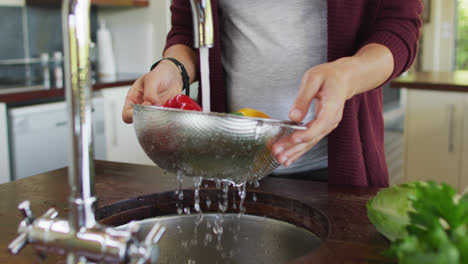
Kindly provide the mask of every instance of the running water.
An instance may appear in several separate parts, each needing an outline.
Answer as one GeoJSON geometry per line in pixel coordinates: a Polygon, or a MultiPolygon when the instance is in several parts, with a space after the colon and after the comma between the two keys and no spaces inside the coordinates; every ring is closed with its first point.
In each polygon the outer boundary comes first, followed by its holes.
{"type": "MultiPolygon", "coordinates": [[[[208,220],[203,223],[205,218],[201,207],[205,203],[209,212],[213,201],[211,200],[209,195],[204,196],[200,195],[200,191],[203,179],[202,177],[193,177],[194,197],[194,202],[193,206],[183,206],[183,202],[184,194],[182,189],[183,181],[183,172],[177,172],[177,188],[175,192],[177,199],[177,213],[190,215],[192,212],[198,214],[194,223],[192,236],[187,240],[181,241],[181,248],[185,250],[191,250],[192,247],[196,247],[200,243],[205,246],[207,246],[212,243],[216,243],[216,248],[222,259],[226,260],[234,255],[240,249],[233,245],[239,243],[239,235],[241,230],[240,221],[236,221],[235,225],[227,229],[223,225],[229,209],[239,212],[237,216],[232,216],[233,218],[239,218],[247,212],[244,204],[247,194],[246,185],[250,184],[258,188],[259,184],[258,181],[246,183],[246,182],[238,184],[228,180],[216,180],[215,183],[217,191],[217,205],[212,208],[217,211],[215,219],[212,221],[208,220]],[[233,241],[230,247],[225,248],[224,243],[223,234],[227,235],[231,234],[233,241]],[[228,194],[231,186],[232,196],[228,194]],[[200,232],[199,227],[206,231],[200,232]]],[[[196,264],[196,260],[192,257],[184,261],[191,264],[196,264]]],[[[254,192],[251,200],[258,201],[254,192]]],[[[178,231],[180,234],[182,231],[179,226],[178,231]]],[[[209,187],[205,182],[204,187],[207,188],[209,187]]]]}
{"type": "Polygon", "coordinates": [[[215,221],[213,229],[214,234],[217,235],[217,245],[216,249],[221,252],[222,248],[221,241],[222,235],[224,231],[223,226],[225,214],[228,208],[228,192],[230,183],[227,181],[223,181],[217,180],[216,186],[217,185],[222,185],[222,189],[223,193],[222,195],[222,199],[218,199],[218,210],[215,221]]]}
{"type": "Polygon", "coordinates": [[[239,207],[239,211],[238,218],[240,218],[246,211],[245,206],[244,208],[243,204],[245,200],[246,194],[246,185],[245,183],[241,185],[238,185],[238,192],[240,199],[239,207]]]}
{"type": "Polygon", "coordinates": [[[209,71],[209,48],[207,47],[200,47],[199,51],[200,55],[200,67],[202,94],[202,102],[203,112],[210,112],[210,92],[209,71]]]}
{"type": "Polygon", "coordinates": [[[203,220],[203,213],[201,209],[200,200],[200,196],[199,194],[200,188],[202,181],[202,177],[194,177],[193,180],[194,185],[195,189],[194,198],[194,211],[198,213],[197,218],[197,223],[196,221],[197,227],[203,220]]]}
{"type": "MultiPolygon", "coordinates": [[[[217,248],[223,259],[234,254],[233,248],[228,252],[224,252],[221,242],[223,232],[227,232],[230,230],[223,230],[224,219],[229,207],[229,198],[228,194],[230,185],[232,184],[233,195],[232,196],[232,209],[239,210],[239,219],[246,211],[244,204],[246,196],[246,183],[237,184],[227,181],[215,180],[216,188],[223,191],[217,195],[218,204],[217,213],[214,222],[206,221],[206,229],[212,231],[216,238],[217,248]],[[236,201],[236,193],[239,196],[238,205],[236,201]]],[[[195,177],[193,181],[195,189],[194,192],[194,202],[193,209],[197,216],[193,233],[194,235],[190,241],[182,241],[182,248],[188,249],[193,246],[197,245],[199,235],[203,240],[203,245],[207,246],[214,240],[211,232],[203,234],[199,234],[198,228],[203,223],[203,213],[201,209],[202,205],[200,197],[200,189],[202,181],[202,177],[195,177]]],[[[200,58],[200,67],[202,94],[202,100],[203,112],[210,112],[210,92],[209,69],[209,49],[205,47],[199,48],[200,58]]],[[[177,199],[177,212],[179,215],[183,213],[187,214],[191,213],[190,207],[183,207],[183,193],[182,186],[183,176],[182,172],[177,172],[177,188],[176,193],[177,199]]],[[[240,222],[238,222],[234,230],[232,230],[234,236],[234,240],[237,241],[237,237],[240,231],[240,222]]],[[[211,208],[212,202],[208,194],[205,201],[208,210],[211,208]]],[[[261,125],[256,127],[256,138],[261,131],[261,125]]],[[[187,264],[196,264],[195,259],[187,259],[187,264]]],[[[254,202],[258,199],[254,194],[253,198],[254,202]]],[[[258,189],[258,180],[254,184],[258,189]]],[[[251,147],[249,144],[248,148],[250,151],[251,147]]],[[[205,183],[205,188],[209,187],[205,183]]]]}
{"type": "MultiPolygon", "coordinates": [[[[257,196],[254,192],[252,195],[252,200],[255,202],[257,202],[257,196]]],[[[259,188],[259,184],[258,180],[252,183],[253,184],[255,188],[259,188]]]]}

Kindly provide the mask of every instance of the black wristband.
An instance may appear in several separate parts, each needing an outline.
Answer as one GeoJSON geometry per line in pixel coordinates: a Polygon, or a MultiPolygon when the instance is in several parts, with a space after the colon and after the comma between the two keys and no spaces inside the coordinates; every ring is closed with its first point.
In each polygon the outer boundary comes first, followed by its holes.
{"type": "Polygon", "coordinates": [[[178,67],[181,74],[182,79],[183,83],[183,87],[182,90],[186,92],[184,93],[189,96],[190,94],[190,90],[189,77],[187,72],[185,68],[182,63],[175,59],[170,57],[166,57],[158,61],[151,66],[150,71],[152,71],[161,61],[165,60],[169,60],[175,64],[178,67]]]}

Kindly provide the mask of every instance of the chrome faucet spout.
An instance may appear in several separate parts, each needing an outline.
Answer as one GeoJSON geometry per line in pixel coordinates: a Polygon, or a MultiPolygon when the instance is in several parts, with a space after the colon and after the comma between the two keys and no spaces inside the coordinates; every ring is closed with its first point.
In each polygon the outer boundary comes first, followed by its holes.
{"type": "Polygon", "coordinates": [[[71,209],[70,219],[71,227],[77,230],[83,227],[90,228],[96,224],[93,208],[96,200],[95,196],[94,181],[94,165],[92,151],[91,126],[91,95],[92,91],[91,87],[89,50],[90,44],[90,0],[64,0],[62,10],[62,21],[64,49],[65,89],[66,97],[68,108],[70,151],[70,158],[68,170],[69,176],[70,194],[69,201],[71,209]]]}
{"type": "Polygon", "coordinates": [[[213,19],[212,12],[211,0],[190,0],[191,5],[192,9],[192,13],[194,33],[194,47],[196,48],[205,47],[209,48],[213,47],[214,41],[213,19]]]}

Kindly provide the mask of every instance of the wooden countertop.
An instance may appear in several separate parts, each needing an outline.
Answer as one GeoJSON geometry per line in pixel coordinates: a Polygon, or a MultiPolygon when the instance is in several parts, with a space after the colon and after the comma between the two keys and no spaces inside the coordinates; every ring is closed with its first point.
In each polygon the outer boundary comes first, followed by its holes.
{"type": "MultiPolygon", "coordinates": [[[[366,188],[347,186],[329,186],[325,183],[279,178],[267,177],[260,181],[260,188],[248,185],[248,193],[256,192],[260,195],[257,203],[250,199],[249,204],[256,204],[261,202],[261,195],[269,193],[281,198],[276,201],[263,201],[270,202],[269,206],[274,206],[284,200],[290,199],[297,201],[322,213],[328,219],[327,232],[324,242],[320,248],[306,255],[293,263],[392,263],[390,259],[385,259],[382,255],[383,250],[389,246],[388,241],[376,231],[375,227],[368,221],[365,204],[368,200],[376,194],[378,188],[366,188]]],[[[67,172],[65,168],[0,185],[0,215],[2,219],[0,230],[0,263],[32,263],[37,259],[32,247],[28,246],[15,256],[10,255],[7,250],[7,244],[16,237],[16,230],[22,218],[16,207],[22,200],[30,200],[32,209],[36,216],[42,214],[50,207],[57,207],[60,218],[67,218],[67,201],[68,193],[67,172]]],[[[151,195],[169,193],[173,195],[176,184],[175,175],[165,173],[156,167],[112,162],[96,161],[96,190],[98,198],[97,213],[98,218],[110,217],[112,210],[129,210],[122,205],[124,202],[138,204],[151,195]]],[[[192,189],[192,180],[184,180],[184,188],[192,189]]],[[[45,263],[55,263],[56,257],[51,255],[45,263]]],[[[301,217],[305,221],[311,217],[301,217]]],[[[283,214],[287,214],[288,210],[284,210],[283,214]]],[[[175,208],[170,209],[175,212],[175,208]]]]}
{"type": "Polygon", "coordinates": [[[401,76],[395,79],[390,83],[391,87],[396,88],[403,88],[433,90],[447,91],[468,92],[468,71],[458,71],[454,72],[418,72],[410,73],[404,76],[401,76]]]}
{"type": "MultiPolygon", "coordinates": [[[[28,104],[29,102],[46,101],[55,101],[64,100],[65,96],[65,89],[60,89],[52,88],[47,90],[43,89],[30,91],[11,93],[0,93],[0,103],[15,104],[28,104]]],[[[99,80],[92,86],[94,91],[103,89],[110,88],[125,86],[129,86],[133,84],[140,76],[133,74],[120,74],[113,80],[99,80]]]]}

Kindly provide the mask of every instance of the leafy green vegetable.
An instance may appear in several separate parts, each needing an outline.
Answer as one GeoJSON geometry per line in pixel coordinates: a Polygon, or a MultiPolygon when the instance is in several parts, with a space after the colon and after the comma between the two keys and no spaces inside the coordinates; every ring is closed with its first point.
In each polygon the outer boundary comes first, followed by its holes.
{"type": "Polygon", "coordinates": [[[446,184],[437,184],[433,182],[415,182],[410,184],[393,187],[382,191],[368,203],[368,214],[371,221],[377,228],[381,232],[393,241],[389,253],[397,257],[400,264],[417,264],[421,263],[428,264],[468,264],[468,193],[461,197],[457,197],[454,189],[446,184]],[[401,219],[397,218],[398,214],[401,214],[401,219]]]}
{"type": "Polygon", "coordinates": [[[406,227],[410,221],[408,214],[412,207],[410,202],[408,199],[409,195],[415,192],[415,183],[410,183],[381,190],[376,196],[367,203],[368,217],[375,226],[378,231],[392,241],[398,238],[401,238],[407,235],[406,227]]]}

